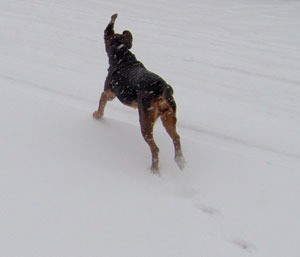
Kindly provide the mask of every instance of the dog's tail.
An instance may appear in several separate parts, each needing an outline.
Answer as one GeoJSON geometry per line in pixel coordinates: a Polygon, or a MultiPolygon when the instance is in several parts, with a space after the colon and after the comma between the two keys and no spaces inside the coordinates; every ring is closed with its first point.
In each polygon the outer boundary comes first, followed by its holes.
{"type": "Polygon", "coordinates": [[[176,103],[173,97],[173,90],[171,86],[167,84],[163,92],[163,96],[164,98],[168,103],[171,107],[174,113],[176,113],[176,103]]]}

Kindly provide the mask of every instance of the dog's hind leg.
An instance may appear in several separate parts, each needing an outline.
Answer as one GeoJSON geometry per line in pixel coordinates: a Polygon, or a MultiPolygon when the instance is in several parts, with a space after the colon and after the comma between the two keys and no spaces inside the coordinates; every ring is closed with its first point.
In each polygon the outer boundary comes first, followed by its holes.
{"type": "Polygon", "coordinates": [[[175,151],[175,160],[178,166],[182,171],[186,163],[184,157],[182,153],[180,138],[180,137],[176,131],[176,123],[177,121],[176,114],[170,106],[168,106],[170,107],[164,110],[163,111],[161,115],[161,120],[167,132],[170,136],[172,139],[174,145],[175,151]]]}
{"type": "Polygon", "coordinates": [[[98,110],[93,113],[93,117],[96,119],[100,119],[102,118],[104,114],[104,110],[108,100],[109,102],[115,98],[115,94],[109,89],[102,91],[102,93],[99,101],[99,105],[98,110]]]}
{"type": "Polygon", "coordinates": [[[159,170],[159,159],[158,152],[159,154],[159,149],[156,144],[153,137],[153,129],[156,119],[157,121],[158,115],[157,110],[156,110],[151,107],[147,108],[141,104],[140,103],[138,107],[139,111],[139,115],[141,130],[142,136],[143,134],[144,139],[149,146],[151,151],[152,157],[151,171],[155,174],[159,173],[158,168],[159,170]]]}

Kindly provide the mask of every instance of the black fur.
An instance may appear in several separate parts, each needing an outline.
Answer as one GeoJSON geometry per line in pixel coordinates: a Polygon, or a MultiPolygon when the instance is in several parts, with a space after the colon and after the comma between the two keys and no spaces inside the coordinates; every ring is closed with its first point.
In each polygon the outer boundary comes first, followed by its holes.
{"type": "Polygon", "coordinates": [[[143,101],[145,109],[149,104],[149,108],[151,101],[159,96],[165,96],[166,100],[167,100],[175,113],[176,109],[176,105],[172,95],[173,95],[173,89],[158,75],[146,69],[142,63],[136,59],[135,55],[130,51],[127,45],[123,43],[122,37],[115,36],[106,48],[109,59],[109,64],[110,64],[107,82],[112,91],[122,103],[129,105],[136,104],[140,101],[143,101]]]}

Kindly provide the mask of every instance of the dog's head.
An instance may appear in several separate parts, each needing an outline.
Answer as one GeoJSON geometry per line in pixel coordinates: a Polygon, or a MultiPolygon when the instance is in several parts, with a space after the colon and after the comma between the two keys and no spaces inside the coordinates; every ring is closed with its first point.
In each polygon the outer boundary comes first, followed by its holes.
{"type": "Polygon", "coordinates": [[[112,47],[119,50],[123,48],[127,49],[131,49],[132,45],[133,38],[131,32],[127,30],[126,30],[121,34],[114,34],[109,43],[110,47],[112,47]]]}

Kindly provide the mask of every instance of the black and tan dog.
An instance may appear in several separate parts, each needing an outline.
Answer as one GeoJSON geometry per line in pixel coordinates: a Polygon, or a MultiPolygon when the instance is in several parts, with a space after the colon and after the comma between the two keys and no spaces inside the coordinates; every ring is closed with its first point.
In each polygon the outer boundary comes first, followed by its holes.
{"type": "Polygon", "coordinates": [[[121,34],[114,33],[114,24],[118,14],[114,14],[104,32],[104,37],[106,50],[109,60],[109,67],[107,77],[105,81],[104,90],[101,95],[98,110],[93,113],[94,119],[102,119],[107,101],[113,100],[116,96],[123,104],[139,109],[139,117],[142,135],[150,147],[152,155],[152,162],[151,169],[153,173],[158,173],[159,161],[158,154],[159,150],[153,138],[153,127],[156,120],[160,117],[165,128],[173,141],[175,149],[175,160],[181,170],[184,168],[185,162],[181,148],[180,138],[176,131],[176,104],[172,95],[173,90],[162,78],[146,69],[143,64],[136,59],[135,55],[128,50],[132,47],[132,35],[129,31],[125,31],[121,34]]]}

